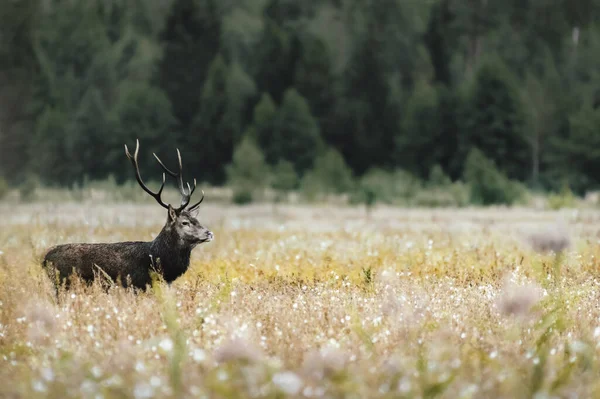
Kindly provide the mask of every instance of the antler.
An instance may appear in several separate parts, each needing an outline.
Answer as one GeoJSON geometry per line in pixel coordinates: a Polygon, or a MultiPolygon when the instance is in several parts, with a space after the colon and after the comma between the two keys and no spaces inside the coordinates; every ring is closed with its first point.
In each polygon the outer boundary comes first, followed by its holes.
{"type": "MultiPolygon", "coordinates": [[[[191,199],[191,197],[196,188],[197,184],[196,179],[193,180],[193,187],[191,187],[189,183],[186,183],[187,187],[187,192],[184,186],[182,174],[182,161],[179,149],[176,149],[178,158],[179,168],[179,172],[176,173],[167,168],[155,153],[152,153],[158,162],[165,171],[169,175],[178,179],[178,184],[181,196],[182,196],[181,202],[181,206],[175,210],[178,212],[181,211],[187,207],[191,199]]],[[[204,197],[204,192],[202,198],[197,204],[196,204],[189,209],[193,209],[199,205],[202,201],[204,197]]]]}
{"type": "MultiPolygon", "coordinates": [[[[178,180],[179,191],[182,197],[180,207],[174,210],[178,213],[187,207],[196,188],[197,184],[196,179],[193,180],[193,187],[191,187],[189,183],[186,183],[187,189],[184,186],[182,174],[182,162],[179,150],[177,148],[177,152],[179,167],[179,172],[174,172],[167,168],[155,153],[152,153],[165,172],[178,180]]],[[[165,173],[163,173],[163,181],[161,187],[157,193],[153,193],[143,182],[141,178],[137,161],[137,157],[139,148],[139,142],[136,138],[136,150],[133,157],[131,155],[128,150],[127,145],[125,145],[126,155],[132,162],[136,171],[136,178],[138,182],[146,192],[155,198],[163,207],[167,208],[170,207],[161,200],[160,196],[163,190],[165,182],[165,173]]],[[[188,210],[194,211],[204,199],[204,193],[202,190],[202,198],[188,210]]]]}
{"type": "Polygon", "coordinates": [[[125,145],[125,149],[126,155],[132,163],[135,169],[136,174],[136,178],[138,182],[143,189],[145,191],[156,200],[159,204],[165,208],[169,209],[169,206],[162,201],[161,196],[164,187],[165,181],[165,175],[163,172],[162,179],[162,183],[160,189],[155,193],[150,190],[144,183],[142,179],[140,174],[138,162],[139,140],[136,139],[136,147],[133,157],[130,153],[126,144],[125,145]]]}

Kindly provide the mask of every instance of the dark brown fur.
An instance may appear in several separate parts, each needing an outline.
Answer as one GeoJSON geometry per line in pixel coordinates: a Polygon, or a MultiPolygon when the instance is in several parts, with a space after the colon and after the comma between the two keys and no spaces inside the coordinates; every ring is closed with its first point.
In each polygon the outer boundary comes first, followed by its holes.
{"type": "Polygon", "coordinates": [[[167,222],[157,237],[151,242],[130,242],[91,244],[64,244],[49,249],[41,264],[55,284],[69,283],[67,278],[76,272],[85,282],[92,282],[97,275],[108,277],[114,282],[119,281],[125,287],[129,286],[144,289],[151,283],[151,270],[157,272],[166,282],[170,283],[186,272],[189,266],[191,251],[196,245],[213,240],[213,234],[199,223],[194,214],[204,197],[187,209],[196,187],[195,178],[192,187],[188,184],[186,189],[183,182],[181,155],[177,149],[179,172],[174,172],[167,168],[157,156],[153,154],[164,171],[161,187],[157,192],[153,192],[146,186],[141,177],[138,163],[139,141],[136,139],[136,148],[133,156],[125,145],[125,154],[134,167],[136,179],[141,187],[163,207],[168,210],[167,222]],[[165,182],[165,173],[176,178],[182,198],[180,207],[175,208],[163,202],[161,196],[165,182]]]}
{"type": "Polygon", "coordinates": [[[147,242],[136,241],[130,242],[87,244],[68,244],[56,246],[49,249],[44,258],[43,265],[51,279],[56,282],[64,282],[65,278],[76,272],[84,281],[89,282],[93,281],[96,275],[109,276],[115,283],[118,279],[123,286],[127,287],[129,278],[131,286],[144,289],[151,281],[150,271],[154,270],[163,277],[166,282],[170,283],[186,272],[188,268],[192,249],[200,243],[212,240],[213,234],[204,227],[200,225],[195,217],[185,210],[178,216],[170,209],[167,222],[160,233],[153,241],[147,242]],[[58,281],[56,273],[59,272],[60,281],[58,281]]]}

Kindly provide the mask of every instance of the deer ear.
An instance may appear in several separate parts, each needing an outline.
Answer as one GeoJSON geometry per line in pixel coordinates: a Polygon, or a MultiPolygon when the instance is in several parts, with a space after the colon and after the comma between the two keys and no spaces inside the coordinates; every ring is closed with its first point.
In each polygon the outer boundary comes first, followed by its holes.
{"type": "Polygon", "coordinates": [[[169,204],[168,213],[169,221],[174,221],[177,217],[177,215],[175,209],[170,205],[169,204]]]}

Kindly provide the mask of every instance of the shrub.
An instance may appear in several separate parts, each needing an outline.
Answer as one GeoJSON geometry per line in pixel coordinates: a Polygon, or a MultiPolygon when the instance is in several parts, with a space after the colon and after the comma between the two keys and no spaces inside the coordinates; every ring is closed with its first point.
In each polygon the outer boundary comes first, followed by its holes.
{"type": "Polygon", "coordinates": [[[576,198],[569,186],[565,183],[559,193],[552,194],[548,196],[548,207],[553,210],[556,210],[564,208],[571,208],[575,207],[576,203],[576,198]]]}
{"type": "Polygon", "coordinates": [[[357,189],[352,198],[352,202],[380,202],[390,204],[397,204],[406,205],[422,187],[421,181],[413,175],[403,170],[398,170],[390,172],[377,168],[372,168],[360,179],[357,189]]]}
{"type": "Polygon", "coordinates": [[[431,169],[429,174],[429,178],[424,189],[415,192],[412,202],[413,205],[428,207],[460,207],[465,206],[469,203],[470,195],[469,186],[459,181],[453,183],[449,176],[445,174],[442,168],[438,165],[434,165],[431,169]]]}
{"type": "Polygon", "coordinates": [[[239,205],[243,205],[248,204],[253,202],[253,195],[252,191],[244,188],[235,188],[233,194],[232,199],[233,203],[239,205]]]}
{"type": "Polygon", "coordinates": [[[9,187],[8,183],[4,177],[0,177],[0,200],[4,198],[7,195],[9,191],[9,187]]]}
{"type": "Polygon", "coordinates": [[[505,204],[511,205],[522,199],[525,195],[526,191],[523,185],[509,179],[497,169],[495,163],[484,156],[482,152],[475,148],[469,152],[465,162],[464,171],[464,181],[470,185],[470,199],[471,203],[481,205],[505,204]]]}
{"type": "Polygon", "coordinates": [[[21,201],[27,202],[34,201],[37,196],[37,190],[40,186],[40,182],[37,176],[32,174],[28,174],[21,185],[19,187],[19,192],[21,201]]]}
{"type": "Polygon", "coordinates": [[[262,191],[269,182],[269,171],[263,155],[259,148],[251,138],[246,135],[234,151],[232,163],[226,167],[227,179],[234,191],[233,199],[235,203],[243,204],[248,203],[253,201],[256,192],[262,191]]]}
{"type": "Polygon", "coordinates": [[[469,204],[470,194],[469,186],[461,182],[456,182],[444,187],[429,187],[417,192],[411,202],[413,205],[425,207],[462,207],[469,204]]]}
{"type": "Polygon", "coordinates": [[[452,181],[448,175],[446,175],[440,165],[436,164],[430,169],[428,183],[429,186],[438,187],[446,187],[452,184],[452,181]]]}
{"type": "Polygon", "coordinates": [[[277,200],[279,200],[287,193],[291,191],[297,187],[299,179],[291,162],[284,160],[280,160],[274,167],[272,173],[272,182],[271,187],[276,190],[279,194],[277,200]]]}
{"type": "Polygon", "coordinates": [[[310,182],[311,180],[317,190],[324,194],[339,194],[351,191],[354,185],[354,178],[351,170],[340,153],[334,149],[330,148],[316,158],[314,166],[308,173],[310,182]]]}

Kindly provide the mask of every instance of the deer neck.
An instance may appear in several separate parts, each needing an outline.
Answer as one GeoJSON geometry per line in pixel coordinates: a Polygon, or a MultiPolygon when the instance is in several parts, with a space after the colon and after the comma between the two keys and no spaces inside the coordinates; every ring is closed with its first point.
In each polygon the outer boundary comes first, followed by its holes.
{"type": "Polygon", "coordinates": [[[165,227],[152,242],[151,247],[152,257],[160,259],[160,264],[165,281],[170,282],[174,280],[186,271],[189,265],[191,253],[191,247],[182,241],[174,231],[165,227]]]}

